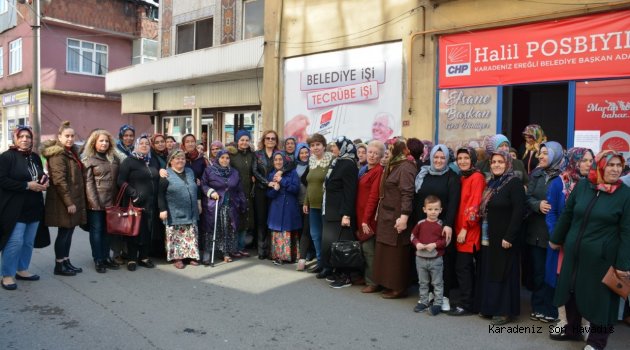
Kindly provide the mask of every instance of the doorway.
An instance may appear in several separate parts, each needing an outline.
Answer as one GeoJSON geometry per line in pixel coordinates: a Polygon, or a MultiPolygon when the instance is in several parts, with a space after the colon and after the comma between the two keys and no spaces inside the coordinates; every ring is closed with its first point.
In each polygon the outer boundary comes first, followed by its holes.
{"type": "Polygon", "coordinates": [[[569,88],[568,83],[558,83],[556,84],[539,84],[507,86],[503,87],[502,133],[510,139],[513,147],[521,152],[524,147],[524,140],[521,133],[528,124],[537,124],[542,127],[548,140],[557,141],[566,147],[568,139],[567,133],[569,101],[569,88]]]}

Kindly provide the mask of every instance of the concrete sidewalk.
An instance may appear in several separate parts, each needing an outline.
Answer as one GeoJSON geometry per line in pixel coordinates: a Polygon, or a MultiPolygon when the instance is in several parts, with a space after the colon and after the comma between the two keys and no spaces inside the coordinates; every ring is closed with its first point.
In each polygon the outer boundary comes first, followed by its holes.
{"type": "MultiPolygon", "coordinates": [[[[400,300],[384,300],[377,294],[362,294],[358,286],[336,290],[329,288],[326,282],[315,279],[313,275],[295,271],[295,265],[274,266],[270,261],[247,258],[227,264],[219,263],[215,268],[200,266],[178,270],[163,261],[158,261],[155,269],[138,268],[134,273],[125,269],[99,274],[94,271],[87,233],[77,229],[74,235],[71,257],[73,264],[84,268],[84,272],[75,277],[53,276],[54,257],[52,246],[34,252],[31,271],[43,277],[37,282],[18,281],[18,291],[0,290],[0,343],[4,349],[336,349],[455,349],[583,349],[584,342],[553,342],[548,337],[549,325],[529,320],[527,295],[523,293],[522,316],[518,322],[506,325],[520,333],[495,333],[488,321],[475,316],[461,317],[435,316],[414,313],[415,296],[400,300]]],[[[628,349],[630,342],[630,328],[620,323],[610,338],[609,349],[628,349]]],[[[53,242],[57,231],[51,229],[53,242]]]]}

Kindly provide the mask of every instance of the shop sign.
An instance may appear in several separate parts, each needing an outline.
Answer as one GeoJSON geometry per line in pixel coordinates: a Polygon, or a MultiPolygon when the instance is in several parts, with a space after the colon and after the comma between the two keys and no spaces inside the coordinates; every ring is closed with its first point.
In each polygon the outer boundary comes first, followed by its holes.
{"type": "Polygon", "coordinates": [[[624,153],[625,158],[630,157],[630,79],[580,82],[576,83],[576,102],[574,146],[591,148],[596,153],[601,150],[612,149],[624,153]]]}
{"type": "Polygon", "coordinates": [[[184,96],[183,99],[183,108],[191,108],[189,109],[195,108],[196,104],[196,96],[194,95],[192,96],[184,96]]]}
{"type": "Polygon", "coordinates": [[[439,42],[439,87],[444,88],[516,84],[533,82],[554,81],[630,76],[630,10],[620,11],[512,27],[460,34],[441,36],[439,42]]]}
{"type": "Polygon", "coordinates": [[[487,136],[496,134],[498,87],[483,87],[481,88],[453,89],[444,89],[439,92],[438,142],[446,145],[454,150],[461,146],[482,147],[487,136]]]}
{"type": "Polygon", "coordinates": [[[2,106],[5,107],[17,105],[25,104],[29,103],[29,90],[22,90],[2,95],[2,106]]]}
{"type": "Polygon", "coordinates": [[[329,140],[341,135],[353,139],[371,140],[375,139],[384,140],[396,135],[401,135],[402,87],[402,42],[397,42],[286,59],[284,66],[284,137],[293,136],[303,143],[308,136],[314,133],[324,134],[329,140]]]}

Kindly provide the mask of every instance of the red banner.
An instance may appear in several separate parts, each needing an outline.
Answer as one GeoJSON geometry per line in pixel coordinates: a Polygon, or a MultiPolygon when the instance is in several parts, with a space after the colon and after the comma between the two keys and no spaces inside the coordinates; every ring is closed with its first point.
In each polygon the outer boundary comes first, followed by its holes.
{"type": "Polygon", "coordinates": [[[581,82],[576,83],[575,137],[575,146],[591,147],[596,153],[600,150],[611,149],[624,153],[625,158],[630,156],[630,79],[581,82]]]}
{"type": "Polygon", "coordinates": [[[490,86],[537,82],[588,79],[610,77],[630,77],[630,10],[619,11],[554,21],[550,21],[519,26],[468,33],[442,36],[439,41],[439,88],[446,88],[480,86],[490,86]]]}

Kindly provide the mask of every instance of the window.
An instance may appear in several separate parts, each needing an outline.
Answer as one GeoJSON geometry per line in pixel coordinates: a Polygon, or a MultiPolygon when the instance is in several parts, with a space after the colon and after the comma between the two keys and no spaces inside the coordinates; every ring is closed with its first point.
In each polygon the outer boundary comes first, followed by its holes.
{"type": "Polygon", "coordinates": [[[156,60],[158,52],[158,41],[144,38],[140,38],[133,41],[133,49],[132,64],[140,64],[156,60]]]}
{"type": "Polygon", "coordinates": [[[177,32],[176,53],[178,54],[201,49],[211,47],[213,46],[213,18],[211,17],[205,19],[180,25],[177,26],[177,32]]]}
{"type": "Polygon", "coordinates": [[[100,76],[105,76],[108,69],[108,48],[106,45],[73,39],[67,39],[67,70],[68,72],[100,76]]]}
{"type": "Polygon", "coordinates": [[[9,74],[14,74],[22,71],[22,39],[20,38],[9,43],[10,54],[9,59],[9,74]]]}
{"type": "Polygon", "coordinates": [[[243,7],[243,39],[247,39],[255,37],[264,35],[264,0],[250,0],[244,2],[243,7]]]}
{"type": "Polygon", "coordinates": [[[4,68],[3,61],[4,63],[3,47],[0,47],[0,76],[1,78],[4,74],[4,68]]]}
{"type": "Polygon", "coordinates": [[[0,0],[0,14],[4,14],[4,13],[8,12],[8,5],[7,0],[0,0]]]}

